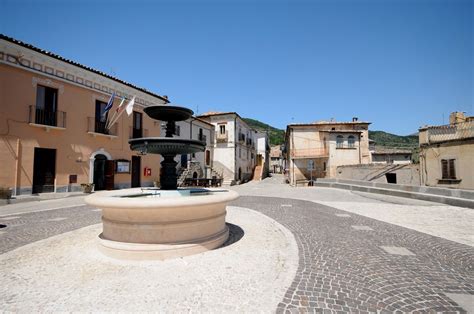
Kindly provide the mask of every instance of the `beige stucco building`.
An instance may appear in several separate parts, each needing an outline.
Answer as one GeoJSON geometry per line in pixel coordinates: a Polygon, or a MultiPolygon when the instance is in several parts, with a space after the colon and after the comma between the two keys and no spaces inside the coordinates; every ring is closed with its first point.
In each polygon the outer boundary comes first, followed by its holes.
{"type": "Polygon", "coordinates": [[[307,180],[311,178],[335,178],[337,167],[342,165],[367,164],[371,162],[371,155],[369,151],[368,130],[369,122],[358,121],[355,117],[352,122],[321,121],[307,124],[291,124],[287,126],[285,144],[288,180],[291,185],[296,185],[298,180],[307,180]],[[313,171],[310,170],[312,165],[313,171]]]}
{"type": "Polygon", "coordinates": [[[245,123],[238,113],[234,112],[208,112],[197,117],[214,125],[215,131],[213,150],[214,155],[213,164],[213,168],[223,179],[225,184],[232,184],[240,182],[245,182],[251,179],[257,162],[257,155],[256,132],[245,123]]]}
{"type": "Polygon", "coordinates": [[[466,117],[462,112],[455,112],[450,115],[450,124],[438,126],[426,126],[419,129],[420,156],[420,176],[422,185],[466,189],[474,189],[474,116],[466,117]]]}
{"type": "Polygon", "coordinates": [[[0,174],[0,186],[13,189],[15,194],[69,191],[79,190],[81,183],[95,183],[96,190],[148,185],[159,178],[160,158],[157,154],[141,156],[129,149],[128,138],[147,136],[160,136],[160,123],[152,120],[142,111],[147,106],[164,104],[168,102],[167,98],[62,57],[8,37],[0,35],[0,162],[2,170],[0,174]],[[107,115],[112,115],[122,96],[129,100],[136,95],[136,100],[133,113],[130,117],[125,114],[107,131],[101,117],[106,104],[114,91],[117,97],[112,109],[107,115]]]}

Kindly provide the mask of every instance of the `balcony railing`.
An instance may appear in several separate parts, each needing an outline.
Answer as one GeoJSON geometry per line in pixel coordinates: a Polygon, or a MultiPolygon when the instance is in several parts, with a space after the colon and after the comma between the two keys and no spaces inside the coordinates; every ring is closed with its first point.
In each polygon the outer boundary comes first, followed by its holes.
{"type": "Polygon", "coordinates": [[[219,143],[224,143],[228,142],[228,133],[226,130],[225,133],[216,132],[216,142],[219,143]]]}
{"type": "Polygon", "coordinates": [[[434,127],[431,127],[427,130],[428,134],[428,139],[429,143],[433,143],[465,139],[474,137],[474,121],[465,122],[451,125],[446,125],[434,127]]]}
{"type": "Polygon", "coordinates": [[[327,148],[322,147],[320,148],[298,149],[291,149],[290,153],[292,158],[311,158],[324,157],[328,157],[329,153],[327,148]]]}
{"type": "Polygon", "coordinates": [[[66,113],[61,111],[53,111],[47,110],[43,108],[39,108],[35,106],[29,106],[29,123],[41,125],[57,127],[62,128],[66,128],[66,113]]]}
{"type": "Polygon", "coordinates": [[[207,142],[207,139],[206,135],[203,134],[199,134],[198,136],[198,140],[203,142],[207,142]]]}
{"type": "Polygon", "coordinates": [[[253,142],[251,138],[247,138],[246,143],[247,146],[252,146],[252,145],[253,142]]]}
{"type": "Polygon", "coordinates": [[[105,121],[101,121],[101,119],[94,117],[88,117],[88,127],[87,131],[90,133],[109,135],[113,136],[117,136],[118,132],[118,123],[114,123],[108,130],[106,127],[106,123],[105,121]]]}

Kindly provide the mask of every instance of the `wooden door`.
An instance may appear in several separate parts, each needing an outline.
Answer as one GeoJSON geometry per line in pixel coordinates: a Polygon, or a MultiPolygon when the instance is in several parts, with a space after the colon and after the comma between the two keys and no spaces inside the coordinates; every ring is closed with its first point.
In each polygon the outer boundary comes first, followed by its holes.
{"type": "Polygon", "coordinates": [[[113,190],[114,188],[114,181],[115,165],[115,161],[111,160],[107,160],[105,164],[105,189],[108,190],[113,190]]]}

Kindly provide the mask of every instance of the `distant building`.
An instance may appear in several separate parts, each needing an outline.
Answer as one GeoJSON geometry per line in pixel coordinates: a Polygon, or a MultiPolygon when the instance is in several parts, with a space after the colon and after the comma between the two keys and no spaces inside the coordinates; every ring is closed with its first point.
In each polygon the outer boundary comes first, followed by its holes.
{"type": "Polygon", "coordinates": [[[382,147],[376,147],[372,152],[371,150],[372,159],[372,163],[398,164],[408,164],[412,162],[412,151],[407,149],[388,148],[382,147]]]}
{"type": "Polygon", "coordinates": [[[450,187],[465,189],[474,189],[474,116],[466,117],[464,113],[460,112],[453,112],[450,116],[450,125],[426,126],[419,129],[420,157],[420,168],[421,184],[429,186],[450,187]]]}
{"type": "Polygon", "coordinates": [[[254,180],[260,180],[268,176],[269,172],[270,158],[270,151],[269,140],[267,132],[257,131],[254,133],[256,145],[256,157],[257,157],[255,170],[254,171],[254,180]]]}
{"type": "Polygon", "coordinates": [[[283,156],[282,151],[282,147],[279,145],[275,146],[272,146],[270,152],[270,172],[275,173],[282,173],[284,169],[283,156]]]}
{"type": "Polygon", "coordinates": [[[368,127],[371,122],[363,122],[354,117],[352,122],[321,121],[307,124],[291,124],[287,126],[285,144],[288,173],[288,179],[291,185],[296,185],[298,180],[307,180],[311,178],[332,178],[336,177],[336,171],[337,167],[342,165],[363,164],[368,164],[371,160],[371,155],[369,149],[368,127]],[[312,165],[313,171],[309,170],[312,165]]]}
{"type": "Polygon", "coordinates": [[[222,176],[225,184],[233,184],[239,182],[245,182],[252,179],[257,158],[255,131],[247,125],[243,119],[235,112],[210,112],[197,116],[201,119],[213,124],[215,129],[214,144],[214,156],[213,169],[222,176]]]}

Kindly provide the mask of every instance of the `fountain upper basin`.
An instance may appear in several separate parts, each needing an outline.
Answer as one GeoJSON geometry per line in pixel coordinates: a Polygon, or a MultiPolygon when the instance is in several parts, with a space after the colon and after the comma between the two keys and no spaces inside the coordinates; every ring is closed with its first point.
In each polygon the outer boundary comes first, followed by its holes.
{"type": "Polygon", "coordinates": [[[175,155],[182,154],[186,154],[204,151],[205,149],[205,142],[194,140],[176,138],[158,137],[147,137],[145,138],[137,138],[129,140],[130,148],[135,151],[140,151],[153,154],[171,154],[175,155]]]}

